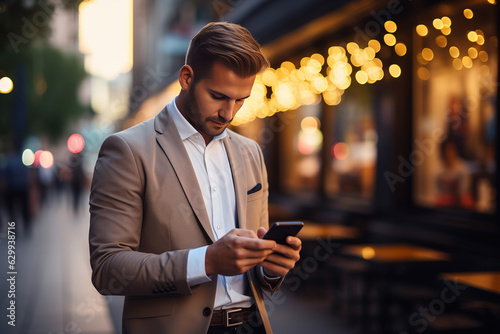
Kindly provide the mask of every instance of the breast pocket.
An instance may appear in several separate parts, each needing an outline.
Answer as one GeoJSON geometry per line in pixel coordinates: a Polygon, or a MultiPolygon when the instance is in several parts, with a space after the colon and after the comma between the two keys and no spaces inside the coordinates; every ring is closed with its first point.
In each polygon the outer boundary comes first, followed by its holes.
{"type": "Polygon", "coordinates": [[[260,225],[260,218],[262,215],[262,209],[263,191],[261,190],[257,192],[247,195],[247,212],[246,216],[247,220],[247,227],[252,230],[257,230],[260,225]]]}

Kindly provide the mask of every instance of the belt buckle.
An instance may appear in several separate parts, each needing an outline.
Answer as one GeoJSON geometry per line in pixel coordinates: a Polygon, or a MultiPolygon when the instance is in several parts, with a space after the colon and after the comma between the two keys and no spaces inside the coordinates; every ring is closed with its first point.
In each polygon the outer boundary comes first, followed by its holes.
{"type": "Polygon", "coordinates": [[[225,325],[225,327],[230,327],[237,326],[243,324],[243,322],[240,322],[230,323],[230,314],[241,311],[243,310],[240,308],[236,309],[230,309],[224,310],[223,315],[223,321],[225,325]]]}

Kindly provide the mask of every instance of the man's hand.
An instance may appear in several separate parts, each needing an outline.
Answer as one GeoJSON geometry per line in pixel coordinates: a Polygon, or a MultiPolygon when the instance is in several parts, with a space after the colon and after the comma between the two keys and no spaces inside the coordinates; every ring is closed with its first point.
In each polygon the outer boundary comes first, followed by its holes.
{"type": "MultiPolygon", "coordinates": [[[[267,276],[284,276],[294,267],[296,262],[300,259],[300,252],[302,245],[302,243],[300,239],[296,237],[288,236],[286,241],[289,245],[284,245],[276,243],[276,247],[274,248],[274,252],[267,257],[264,262],[260,263],[264,270],[267,276]]],[[[264,227],[260,227],[257,232],[258,237],[262,238],[267,231],[264,227]]]]}
{"type": "Polygon", "coordinates": [[[206,251],[205,264],[205,270],[207,275],[218,274],[229,276],[238,275],[244,273],[249,269],[263,262],[273,251],[278,244],[274,241],[261,239],[257,237],[256,233],[250,230],[240,229],[233,229],[228,233],[213,244],[209,246],[206,251]]]}

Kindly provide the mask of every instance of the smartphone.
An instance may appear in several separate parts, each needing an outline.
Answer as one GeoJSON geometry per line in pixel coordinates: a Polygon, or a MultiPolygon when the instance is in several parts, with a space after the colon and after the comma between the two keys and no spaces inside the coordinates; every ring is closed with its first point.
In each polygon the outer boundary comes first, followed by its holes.
{"type": "Polygon", "coordinates": [[[289,236],[296,236],[301,229],[305,224],[302,222],[277,222],[272,225],[268,231],[263,237],[263,239],[267,239],[274,240],[278,243],[283,244],[287,244],[285,239],[289,236]]]}

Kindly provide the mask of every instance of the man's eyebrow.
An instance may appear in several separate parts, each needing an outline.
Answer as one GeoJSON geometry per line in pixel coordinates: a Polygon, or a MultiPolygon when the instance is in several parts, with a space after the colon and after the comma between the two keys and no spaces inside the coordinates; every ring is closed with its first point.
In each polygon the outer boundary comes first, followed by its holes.
{"type": "MultiPolygon", "coordinates": [[[[209,90],[212,94],[219,95],[223,98],[231,99],[232,98],[223,93],[210,89],[209,90]]],[[[235,99],[237,100],[241,100],[246,99],[251,96],[249,94],[248,96],[241,98],[235,99]]]]}

